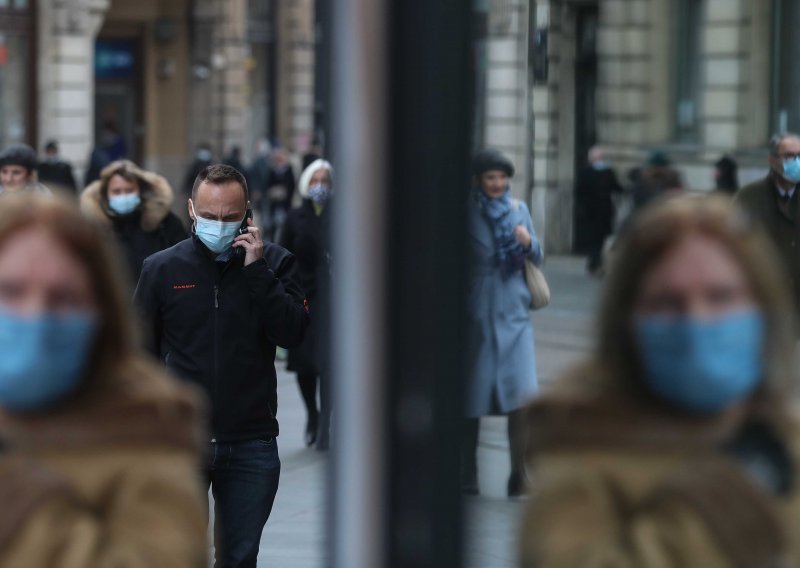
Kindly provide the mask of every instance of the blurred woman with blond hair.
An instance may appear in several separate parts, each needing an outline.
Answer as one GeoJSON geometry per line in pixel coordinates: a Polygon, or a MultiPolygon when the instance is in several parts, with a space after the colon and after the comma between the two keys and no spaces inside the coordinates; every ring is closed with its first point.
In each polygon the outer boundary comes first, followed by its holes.
{"type": "Polygon", "coordinates": [[[795,465],[798,455],[797,424],[791,408],[795,375],[792,366],[792,312],[783,278],[768,242],[737,208],[722,197],[683,197],[672,198],[641,213],[621,244],[609,273],[599,320],[597,345],[590,359],[559,382],[553,390],[529,407],[526,416],[529,456],[534,490],[524,518],[521,545],[522,566],[544,567],[656,566],[661,567],[784,566],[798,563],[800,500],[795,465]]]}
{"type": "Polygon", "coordinates": [[[116,261],[98,227],[84,219],[76,208],[58,200],[31,195],[5,196],[0,213],[0,439],[3,453],[0,463],[0,502],[4,503],[0,524],[0,566],[207,566],[206,497],[200,478],[201,415],[197,395],[188,387],[176,384],[136,352],[129,301],[119,278],[116,261]]]}

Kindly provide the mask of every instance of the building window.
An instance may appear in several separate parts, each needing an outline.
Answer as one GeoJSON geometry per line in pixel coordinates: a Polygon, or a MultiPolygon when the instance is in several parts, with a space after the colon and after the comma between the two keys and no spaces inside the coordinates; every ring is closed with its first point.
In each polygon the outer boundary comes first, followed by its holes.
{"type": "Polygon", "coordinates": [[[678,142],[697,142],[699,129],[701,52],[702,0],[676,0],[673,37],[675,42],[674,87],[674,103],[673,107],[675,131],[675,137],[678,142]]]}
{"type": "Polygon", "coordinates": [[[797,40],[797,27],[800,22],[800,4],[792,0],[774,0],[773,6],[772,45],[771,125],[771,132],[800,131],[800,67],[796,64],[800,58],[800,44],[797,40]]]}

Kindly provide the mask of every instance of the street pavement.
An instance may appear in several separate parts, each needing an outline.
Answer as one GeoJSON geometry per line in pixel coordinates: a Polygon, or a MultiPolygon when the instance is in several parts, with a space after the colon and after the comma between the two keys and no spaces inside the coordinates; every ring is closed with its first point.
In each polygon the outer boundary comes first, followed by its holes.
{"type": "MultiPolygon", "coordinates": [[[[280,485],[273,510],[262,537],[258,566],[274,568],[323,568],[327,565],[325,555],[326,473],[327,455],[305,447],[302,440],[305,423],[305,412],[293,374],[286,372],[283,363],[278,363],[278,390],[281,433],[278,439],[282,468],[280,485]]],[[[505,494],[509,465],[505,417],[487,417],[482,420],[478,455],[480,496],[466,498],[465,567],[470,568],[503,568],[516,566],[515,556],[518,521],[524,501],[507,499],[505,494]]],[[[593,316],[600,284],[585,274],[583,259],[572,257],[553,257],[548,259],[544,271],[551,289],[552,299],[548,307],[533,314],[539,380],[543,389],[547,389],[563,371],[586,354],[591,342],[593,316]]]]}

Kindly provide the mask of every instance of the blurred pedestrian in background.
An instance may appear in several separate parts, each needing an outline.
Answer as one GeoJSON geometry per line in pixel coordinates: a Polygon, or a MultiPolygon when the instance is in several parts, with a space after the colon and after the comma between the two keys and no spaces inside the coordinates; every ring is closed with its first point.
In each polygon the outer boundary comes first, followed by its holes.
{"type": "Polygon", "coordinates": [[[143,318],[148,348],[176,375],[203,388],[211,402],[211,433],[205,475],[215,500],[215,549],[217,566],[255,566],[262,532],[271,512],[278,487],[281,464],[278,451],[277,378],[274,362],[276,345],[293,348],[301,343],[309,320],[303,293],[296,281],[297,260],[281,246],[265,242],[250,216],[247,186],[242,174],[228,165],[216,164],[201,171],[187,205],[193,222],[193,237],[145,259],[134,300],[143,318]]]}
{"type": "Polygon", "coordinates": [[[613,169],[609,165],[605,158],[604,150],[598,146],[594,146],[589,151],[588,158],[589,164],[580,171],[576,184],[575,192],[580,221],[586,225],[588,253],[587,264],[587,270],[594,275],[602,268],[602,260],[603,245],[607,237],[613,232],[615,211],[612,195],[622,193],[622,188],[613,169]]]}
{"type": "Polygon", "coordinates": [[[248,185],[248,189],[251,185],[251,181],[249,177],[249,169],[247,168],[242,160],[241,151],[241,147],[235,145],[230,148],[230,150],[227,155],[223,157],[222,163],[229,165],[243,174],[248,185]]]}
{"type": "Polygon", "coordinates": [[[279,241],[279,233],[285,221],[288,212],[291,206],[296,186],[295,177],[288,152],[280,146],[272,150],[270,169],[267,185],[266,199],[262,200],[262,215],[265,233],[268,239],[272,241],[279,241]]]}
{"type": "Polygon", "coordinates": [[[252,206],[258,217],[257,224],[263,227],[262,212],[262,205],[263,201],[266,197],[266,193],[270,169],[270,162],[271,146],[266,138],[261,138],[256,142],[253,159],[248,170],[248,174],[247,178],[251,201],[252,206]]]}
{"type": "Polygon", "coordinates": [[[129,160],[118,160],[102,170],[101,178],[87,187],[80,196],[80,205],[84,213],[111,229],[125,255],[131,291],[138,281],[144,259],[154,253],[167,248],[187,238],[188,232],[175,214],[170,211],[175,197],[165,177],[141,169],[129,160]]]}
{"type": "Polygon", "coordinates": [[[796,464],[798,447],[797,422],[792,409],[796,375],[793,366],[792,317],[786,288],[768,240],[729,200],[719,196],[680,196],[646,210],[633,223],[608,274],[593,356],[526,410],[527,433],[535,490],[525,512],[521,541],[521,566],[618,566],[657,567],[792,566],[800,557],[800,504],[796,464]]]}
{"type": "Polygon", "coordinates": [[[59,155],[57,142],[54,140],[49,140],[45,146],[45,158],[38,163],[38,180],[51,189],[67,193],[74,197],[77,193],[77,185],[74,177],[72,165],[62,159],[59,155]]]}
{"type": "Polygon", "coordinates": [[[4,506],[0,528],[0,566],[207,566],[206,498],[198,472],[202,420],[197,393],[165,376],[157,367],[137,354],[127,291],[120,283],[117,259],[95,224],[87,222],[73,205],[35,195],[15,195],[4,198],[0,212],[0,432],[3,454],[0,464],[0,497],[4,506]]]}
{"type": "Polygon", "coordinates": [[[684,186],[679,173],[671,166],[672,162],[668,155],[660,150],[654,150],[649,155],[645,166],[636,178],[633,194],[634,209],[638,211],[655,199],[669,193],[683,190],[684,186]]]}
{"type": "Polygon", "coordinates": [[[289,212],[280,244],[294,254],[298,264],[298,279],[308,301],[311,315],[311,323],[302,344],[289,351],[287,369],[296,373],[298,384],[307,412],[305,443],[310,446],[316,443],[319,450],[328,450],[331,411],[330,380],[330,369],[328,353],[329,298],[331,269],[330,264],[330,225],[331,217],[329,201],[333,193],[333,171],[330,163],[320,158],[310,164],[301,175],[298,186],[298,191],[303,200],[301,205],[289,212]],[[317,388],[318,376],[320,385],[321,416],[317,408],[317,388]]]}
{"type": "Polygon", "coordinates": [[[508,433],[510,450],[511,470],[507,485],[508,496],[517,496],[524,491],[523,448],[521,437],[521,409],[537,393],[537,381],[533,329],[529,311],[531,297],[523,272],[525,258],[530,258],[537,266],[543,262],[543,252],[536,236],[527,205],[512,198],[509,181],[514,173],[514,166],[508,158],[496,150],[488,149],[476,154],[473,163],[474,186],[471,191],[468,206],[469,244],[472,271],[468,288],[468,378],[465,386],[466,402],[462,449],[462,491],[467,494],[478,494],[477,457],[480,417],[492,414],[508,414],[508,433]]]}
{"type": "Polygon", "coordinates": [[[198,174],[205,168],[211,165],[213,161],[213,154],[209,142],[202,142],[196,145],[194,160],[188,167],[185,173],[182,187],[184,194],[183,198],[188,199],[191,195],[193,186],[198,174]]]}
{"type": "Polygon", "coordinates": [[[738,167],[736,162],[730,155],[723,155],[715,164],[714,171],[715,189],[722,192],[730,194],[734,194],[739,188],[737,171],[738,167]]]}
{"type": "Polygon", "coordinates": [[[31,147],[25,144],[12,144],[0,152],[0,194],[25,193],[35,193],[50,194],[50,190],[40,183],[39,184],[36,172],[38,164],[36,153],[31,147]]]}
{"type": "Polygon", "coordinates": [[[745,186],[736,193],[735,199],[766,232],[778,252],[784,273],[793,295],[795,313],[800,313],[800,259],[798,237],[798,204],[797,185],[800,181],[800,136],[790,133],[773,136],[769,144],[769,171],[765,178],[745,186]]]}

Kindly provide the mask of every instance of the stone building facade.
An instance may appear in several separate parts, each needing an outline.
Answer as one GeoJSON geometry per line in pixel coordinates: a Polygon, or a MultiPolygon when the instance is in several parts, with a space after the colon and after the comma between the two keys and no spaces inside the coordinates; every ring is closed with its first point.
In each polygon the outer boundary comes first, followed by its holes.
{"type": "Polygon", "coordinates": [[[544,233],[550,252],[571,252],[575,239],[573,184],[576,172],[585,162],[587,148],[596,142],[604,146],[621,180],[629,169],[640,164],[652,149],[667,151],[690,190],[713,189],[712,164],[724,154],[732,155],[740,165],[739,179],[742,184],[764,175],[766,168],[766,145],[771,133],[800,127],[800,91],[796,85],[800,72],[791,37],[800,17],[796,3],[783,0],[539,0],[532,3],[531,34],[546,33],[547,43],[540,47],[546,57],[547,71],[531,83],[532,124],[531,157],[533,165],[532,199],[534,208],[544,209],[544,233]]]}
{"type": "Polygon", "coordinates": [[[59,140],[62,155],[73,163],[80,180],[95,142],[113,131],[123,138],[127,156],[164,174],[177,185],[197,143],[209,142],[218,158],[237,145],[247,160],[259,138],[269,137],[296,151],[310,141],[314,127],[314,0],[8,0],[0,4],[0,77],[5,88],[0,89],[0,145],[22,140],[40,148],[49,138],[59,140]]]}

